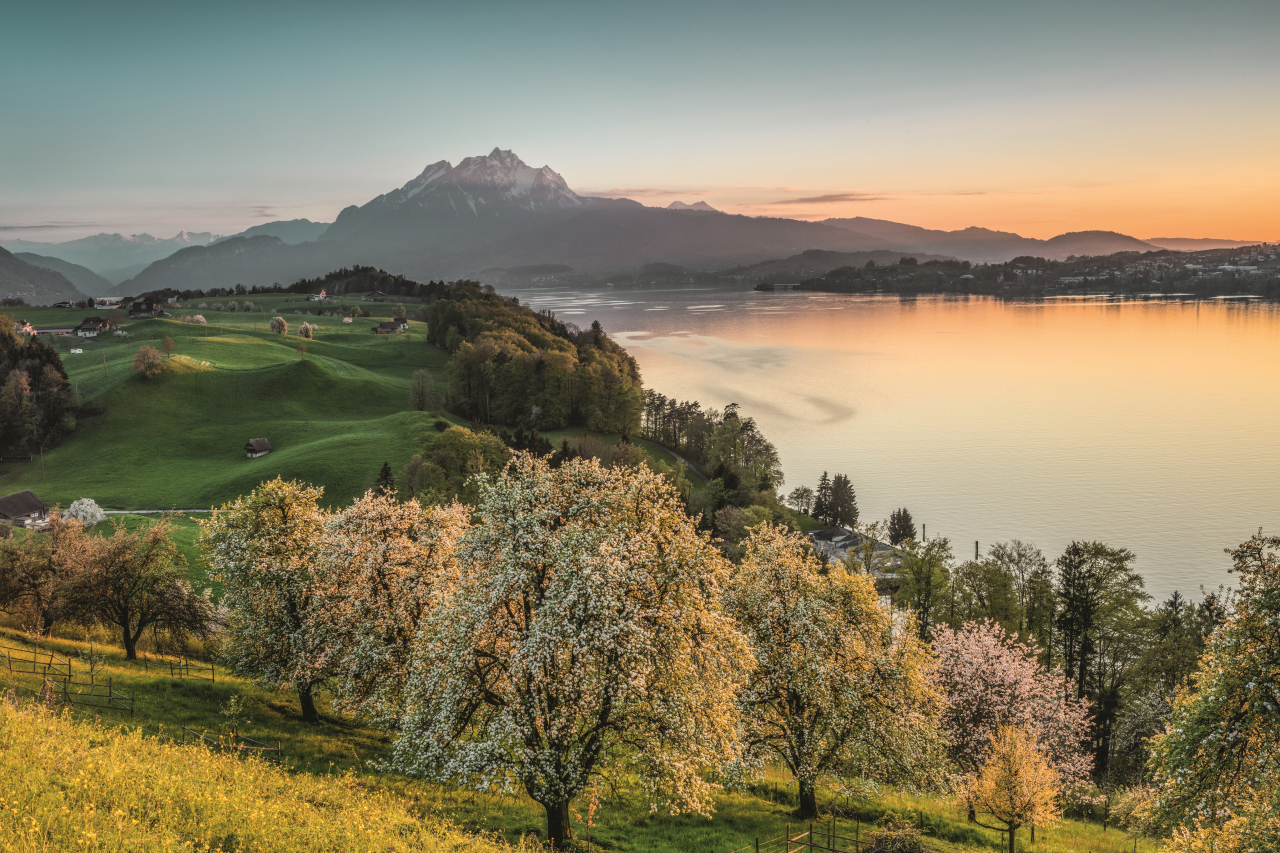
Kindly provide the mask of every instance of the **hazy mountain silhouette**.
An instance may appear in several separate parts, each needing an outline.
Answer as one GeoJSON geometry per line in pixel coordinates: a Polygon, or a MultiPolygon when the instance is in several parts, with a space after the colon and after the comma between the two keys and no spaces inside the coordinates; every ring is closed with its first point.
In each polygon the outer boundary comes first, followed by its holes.
{"type": "Polygon", "coordinates": [[[113,282],[85,267],[56,258],[25,252],[13,253],[19,259],[33,266],[51,270],[60,274],[65,278],[80,292],[89,296],[106,296],[114,287],[113,282]]]}
{"type": "Polygon", "coordinates": [[[312,222],[308,219],[295,219],[269,222],[251,227],[237,234],[218,238],[211,242],[216,243],[239,237],[269,236],[278,238],[285,244],[295,244],[314,241],[319,238],[329,227],[331,223],[312,222]]]}
{"type": "Polygon", "coordinates": [[[1244,241],[1213,238],[1161,238],[1146,238],[1145,242],[1163,249],[1187,252],[1256,245],[1266,241],[1256,240],[1248,240],[1244,241]]]}
{"type": "Polygon", "coordinates": [[[233,287],[240,282],[247,286],[291,283],[299,278],[319,276],[341,266],[350,265],[350,261],[328,247],[310,243],[288,245],[276,236],[237,237],[205,246],[189,247],[150,265],[135,277],[116,286],[113,295],[135,295],[165,288],[206,290],[217,287],[233,287]]]}
{"type": "Polygon", "coordinates": [[[104,233],[61,243],[47,243],[18,240],[5,240],[2,245],[12,252],[29,252],[59,259],[83,266],[101,275],[105,271],[155,262],[187,246],[207,244],[217,236],[207,232],[183,232],[172,238],[164,239],[145,234],[126,236],[104,233]]]}
{"type": "Polygon", "coordinates": [[[1018,234],[974,227],[953,231],[934,230],[883,220],[855,217],[844,219],[827,219],[826,223],[860,233],[882,238],[905,250],[948,255],[978,263],[1001,263],[1023,255],[1060,259],[1073,255],[1106,255],[1122,251],[1155,251],[1159,247],[1132,237],[1107,231],[1089,231],[1068,233],[1046,240],[1024,237],[1018,234]]]}
{"type": "Polygon", "coordinates": [[[37,305],[47,304],[66,300],[79,301],[86,298],[68,279],[58,272],[43,267],[33,266],[0,247],[0,297],[20,297],[30,304],[37,305]]]}
{"type": "Polygon", "coordinates": [[[722,212],[711,206],[706,201],[699,201],[692,204],[687,204],[678,200],[670,203],[666,209],[675,210],[687,210],[711,212],[719,213],[722,212]]]}

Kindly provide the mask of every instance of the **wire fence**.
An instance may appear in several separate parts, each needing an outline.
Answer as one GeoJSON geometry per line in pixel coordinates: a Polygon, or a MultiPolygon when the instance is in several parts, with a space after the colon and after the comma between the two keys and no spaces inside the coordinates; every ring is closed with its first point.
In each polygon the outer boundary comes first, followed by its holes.
{"type": "Polygon", "coordinates": [[[182,730],[182,743],[203,743],[220,750],[228,750],[246,754],[256,754],[265,757],[274,757],[277,763],[282,763],[282,745],[280,740],[273,745],[240,735],[233,731],[230,735],[212,737],[204,733],[184,726],[182,730]]]}
{"type": "Polygon", "coordinates": [[[186,658],[168,658],[160,656],[153,657],[144,653],[141,657],[145,672],[154,669],[168,672],[169,676],[175,678],[189,678],[216,682],[216,674],[215,665],[211,664],[207,665],[194,664],[186,658]]]}
{"type": "Polygon", "coordinates": [[[113,677],[108,677],[105,681],[91,676],[88,681],[75,681],[69,678],[59,681],[48,676],[44,677],[46,691],[51,691],[61,704],[97,709],[127,711],[130,717],[134,716],[135,702],[135,693],[132,689],[127,693],[114,690],[113,677]]]}

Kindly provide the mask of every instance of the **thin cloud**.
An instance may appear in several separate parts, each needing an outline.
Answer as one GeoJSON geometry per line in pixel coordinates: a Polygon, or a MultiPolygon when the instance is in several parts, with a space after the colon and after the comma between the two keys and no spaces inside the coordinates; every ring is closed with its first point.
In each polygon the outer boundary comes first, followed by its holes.
{"type": "Polygon", "coordinates": [[[713,190],[679,190],[656,188],[618,188],[593,191],[581,191],[581,195],[596,197],[632,197],[685,196],[704,196],[717,192],[713,190]]]}
{"type": "Polygon", "coordinates": [[[0,225],[0,231],[18,231],[73,228],[94,227],[102,227],[100,223],[94,222],[77,222],[64,221],[35,225],[0,225]]]}
{"type": "Polygon", "coordinates": [[[764,204],[774,205],[823,204],[849,202],[870,202],[886,200],[892,200],[892,196],[877,195],[866,193],[836,193],[817,196],[768,202],[764,204]]]}

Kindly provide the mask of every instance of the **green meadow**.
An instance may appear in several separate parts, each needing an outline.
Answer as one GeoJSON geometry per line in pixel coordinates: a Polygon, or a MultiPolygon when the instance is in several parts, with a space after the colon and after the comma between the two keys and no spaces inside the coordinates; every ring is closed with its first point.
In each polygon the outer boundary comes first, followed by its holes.
{"type": "MultiPolygon", "coordinates": [[[[372,334],[373,325],[392,316],[393,303],[346,303],[370,309],[374,316],[343,323],[341,317],[317,316],[317,305],[294,295],[247,298],[267,308],[263,313],[216,312],[189,302],[173,313],[203,313],[209,324],[201,327],[171,319],[135,320],[122,325],[129,338],[108,335],[88,340],[57,339],[69,377],[85,403],[100,403],[103,413],[81,419],[73,436],[29,463],[0,464],[0,492],[30,489],[51,504],[65,505],[88,496],[108,510],[193,510],[219,505],[278,475],[324,486],[327,505],[343,505],[372,486],[384,461],[397,472],[438,434],[435,422],[465,423],[447,414],[410,411],[408,386],[414,370],[428,369],[443,392],[448,354],[426,341],[426,323],[413,321],[405,334],[386,336],[372,334]],[[132,371],[132,358],[141,345],[159,346],[169,336],[175,347],[160,376],[144,381],[132,371]],[[247,460],[243,448],[248,438],[267,437],[274,449],[268,456],[247,460]],[[267,326],[272,316],[285,317],[288,334],[273,334],[267,326]],[[296,332],[304,321],[317,326],[313,340],[303,340],[296,332]]],[[[89,311],[21,307],[13,313],[38,325],[79,322],[89,311]]],[[[553,442],[582,436],[582,429],[548,433],[553,442]]],[[[650,455],[674,465],[674,458],[655,445],[645,444],[650,455]]]]}
{"type": "MultiPolygon", "coordinates": [[[[298,298],[267,297],[265,313],[216,312],[187,305],[177,311],[205,314],[209,326],[198,326],[167,318],[126,322],[129,338],[110,336],[83,341],[58,340],[68,374],[84,402],[101,404],[102,414],[82,418],[73,437],[30,463],[8,464],[0,475],[0,490],[31,489],[47,501],[65,506],[79,497],[91,497],[107,509],[203,509],[231,499],[278,475],[325,485],[327,502],[344,503],[370,487],[384,461],[398,469],[436,433],[432,424],[442,416],[409,411],[408,384],[414,370],[428,368],[442,384],[447,354],[425,342],[425,324],[415,323],[405,335],[374,336],[371,326],[390,316],[393,305],[369,305],[380,315],[344,324],[339,317],[315,316],[314,306],[298,298]],[[141,345],[159,346],[166,336],[176,345],[161,374],[147,382],[132,372],[132,358],[141,345]],[[243,444],[254,437],[268,437],[275,451],[260,459],[246,459],[243,444]],[[266,325],[275,314],[287,318],[289,334],[274,334],[266,325]],[[319,326],[313,340],[302,340],[296,331],[304,321],[319,326]]],[[[38,309],[42,316],[25,317],[41,324],[80,319],[80,312],[38,309]]]]}

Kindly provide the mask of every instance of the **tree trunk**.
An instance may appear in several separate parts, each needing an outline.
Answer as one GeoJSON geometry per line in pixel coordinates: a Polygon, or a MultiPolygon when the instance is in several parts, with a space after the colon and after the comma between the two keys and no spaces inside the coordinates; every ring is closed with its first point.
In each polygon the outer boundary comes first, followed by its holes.
{"type": "Polygon", "coordinates": [[[810,781],[798,780],[799,796],[799,807],[796,815],[801,818],[813,818],[817,816],[816,797],[816,789],[814,783],[810,781]]]}
{"type": "Polygon", "coordinates": [[[299,684],[297,690],[300,701],[303,721],[310,724],[319,724],[319,718],[316,710],[312,693],[312,684],[299,684]]]}
{"type": "Polygon", "coordinates": [[[969,803],[967,813],[967,819],[969,823],[976,823],[976,812],[974,806],[969,803]]]}
{"type": "Polygon", "coordinates": [[[131,660],[137,660],[137,653],[136,649],[137,641],[137,637],[131,635],[127,627],[123,632],[123,639],[126,652],[126,659],[131,660]]]}
{"type": "Polygon", "coordinates": [[[562,843],[569,835],[571,828],[569,813],[569,801],[555,803],[544,803],[547,822],[547,839],[551,848],[555,849],[560,847],[562,843]]]}
{"type": "Polygon", "coordinates": [[[1016,828],[1011,826],[1009,830],[1009,849],[1008,853],[1016,853],[1015,846],[1015,842],[1016,828]]]}

